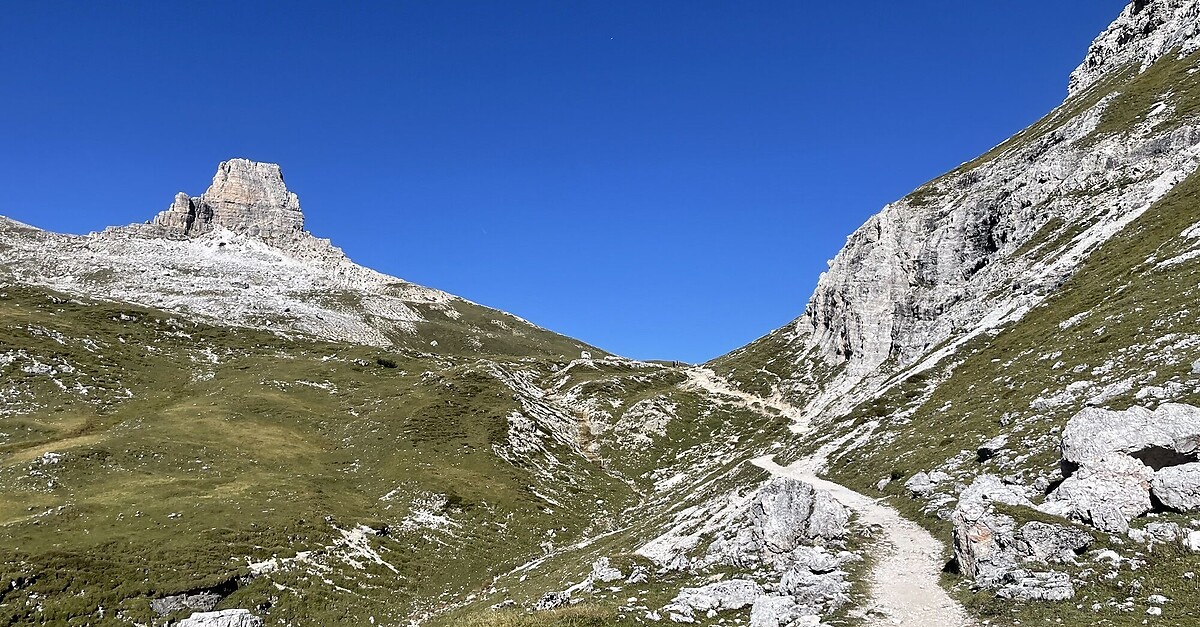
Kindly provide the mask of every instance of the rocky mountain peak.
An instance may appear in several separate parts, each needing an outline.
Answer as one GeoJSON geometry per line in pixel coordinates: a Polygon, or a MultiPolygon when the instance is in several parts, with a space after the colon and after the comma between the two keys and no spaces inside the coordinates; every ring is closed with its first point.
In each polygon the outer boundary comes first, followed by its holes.
{"type": "Polygon", "coordinates": [[[1082,64],[1072,73],[1069,85],[1069,96],[1073,96],[1086,90],[1114,71],[1129,67],[1142,71],[1167,54],[1175,53],[1185,56],[1200,48],[1200,0],[1134,0],[1109,27],[1092,44],[1082,64]]]}
{"type": "Polygon", "coordinates": [[[171,207],[154,218],[152,224],[168,234],[190,237],[204,234],[218,227],[271,240],[294,239],[304,234],[304,220],[297,195],[287,190],[279,165],[252,161],[245,159],[231,159],[220,164],[208,190],[199,197],[191,197],[184,193],[178,193],[171,207]]]}

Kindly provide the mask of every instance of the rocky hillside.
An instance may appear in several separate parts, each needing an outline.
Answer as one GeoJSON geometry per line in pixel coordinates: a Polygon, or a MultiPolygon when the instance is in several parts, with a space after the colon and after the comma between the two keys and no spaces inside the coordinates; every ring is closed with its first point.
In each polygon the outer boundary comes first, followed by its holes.
{"type": "Polygon", "coordinates": [[[11,583],[0,594],[0,624],[142,625],[401,625],[520,620],[527,608],[549,618],[635,625],[677,617],[705,621],[714,597],[728,614],[813,618],[846,611],[863,563],[863,543],[852,534],[849,512],[825,493],[750,465],[790,423],[792,407],[762,402],[730,386],[710,370],[625,360],[487,308],[357,266],[329,243],[305,232],[298,198],[286,189],[278,166],[235,159],[221,164],[209,190],[195,198],[182,194],[152,221],[81,237],[56,234],[0,218],[0,498],[0,579],[11,583]],[[740,571],[746,575],[710,591],[713,576],[740,571]],[[620,578],[637,597],[615,595],[620,578]]]}
{"type": "Polygon", "coordinates": [[[798,320],[702,368],[625,360],[497,311],[363,268],[305,230],[299,199],[287,190],[278,166],[235,159],[221,164],[211,187],[197,198],[183,194],[149,222],[82,236],[59,235],[0,218],[0,582],[0,624],[240,626],[283,625],[738,625],[788,627],[828,625],[1189,624],[1200,622],[1200,602],[1192,593],[1200,563],[1200,325],[1194,305],[1200,274],[1200,0],[1137,0],[1093,43],[1058,109],[1003,144],[883,209],[847,240],[798,320]]]}
{"type": "Polygon", "coordinates": [[[0,276],[65,292],[172,310],[199,320],[384,347],[399,346],[436,354],[465,350],[515,355],[534,353],[576,358],[585,350],[600,355],[602,351],[539,328],[509,314],[482,307],[446,293],[388,276],[355,264],[327,240],[318,239],[306,231],[298,197],[286,188],[279,166],[235,159],[221,163],[209,189],[196,199],[180,192],[170,207],[145,224],[115,228],[81,237],[49,233],[0,217],[0,276]]]}
{"type": "Polygon", "coordinates": [[[713,363],[715,369],[762,395],[790,400],[821,427],[822,437],[789,445],[793,457],[817,455],[830,477],[868,494],[885,495],[956,549],[957,567],[981,591],[967,600],[994,620],[1062,619],[1073,624],[1142,624],[1143,620],[1182,625],[1200,618],[1200,609],[1183,590],[1200,562],[1184,544],[1200,541],[1196,505],[1178,497],[1191,491],[1200,398],[1200,320],[1195,311],[1200,212],[1200,3],[1189,0],[1133,2],[1095,42],[1071,78],[1067,100],[1047,117],[996,148],[885,208],[854,233],[823,275],[803,315],[791,324],[713,363]],[[1013,607],[1009,598],[1061,601],[1013,607]],[[1083,440],[1088,456],[1071,452],[1083,440]]]}

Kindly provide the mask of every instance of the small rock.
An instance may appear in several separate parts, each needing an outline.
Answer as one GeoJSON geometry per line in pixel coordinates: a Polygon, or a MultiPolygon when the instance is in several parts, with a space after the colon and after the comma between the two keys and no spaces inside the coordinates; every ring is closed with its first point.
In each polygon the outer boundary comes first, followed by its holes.
{"type": "Polygon", "coordinates": [[[562,608],[570,604],[571,598],[571,594],[566,591],[561,591],[557,592],[551,592],[547,593],[541,597],[534,607],[534,611],[548,611],[562,608]]]}
{"type": "Polygon", "coordinates": [[[1059,572],[1029,572],[1017,570],[1007,574],[1005,580],[1007,584],[997,591],[997,595],[1009,599],[1021,601],[1063,601],[1073,598],[1076,593],[1068,574],[1059,572]]]}
{"type": "Polygon", "coordinates": [[[990,439],[979,446],[977,450],[977,458],[979,462],[985,462],[995,457],[1007,444],[1008,435],[1001,435],[990,439]]]}
{"type": "Polygon", "coordinates": [[[918,472],[905,482],[904,487],[913,494],[920,496],[926,495],[933,491],[936,486],[931,480],[928,474],[924,472],[918,472]]]}

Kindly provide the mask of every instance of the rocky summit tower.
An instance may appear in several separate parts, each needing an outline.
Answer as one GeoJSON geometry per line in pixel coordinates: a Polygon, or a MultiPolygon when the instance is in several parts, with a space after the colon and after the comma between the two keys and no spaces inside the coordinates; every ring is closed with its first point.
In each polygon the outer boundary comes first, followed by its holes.
{"type": "Polygon", "coordinates": [[[181,192],[177,194],[171,207],[154,218],[152,224],[169,234],[190,237],[204,234],[218,227],[271,240],[295,239],[304,233],[304,220],[297,195],[287,189],[278,164],[256,162],[245,159],[231,159],[220,164],[211,185],[205,193],[198,197],[191,197],[181,192]]]}

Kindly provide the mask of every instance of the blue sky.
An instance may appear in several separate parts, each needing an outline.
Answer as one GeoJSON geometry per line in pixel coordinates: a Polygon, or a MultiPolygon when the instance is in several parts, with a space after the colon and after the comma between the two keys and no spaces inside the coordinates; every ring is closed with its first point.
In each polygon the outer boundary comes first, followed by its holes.
{"type": "Polygon", "coordinates": [[[749,342],[799,315],[821,271],[855,228],[881,207],[1035,121],[1063,99],[1069,72],[1125,3],[1117,0],[969,2],[864,0],[855,4],[784,1],[437,1],[374,3],[258,2],[24,2],[7,4],[0,26],[0,214],[56,231],[83,233],[109,225],[144,221],[168,206],[175,192],[201,193],[222,159],[241,157],[281,163],[288,185],[299,194],[312,232],[332,240],[362,264],[514,313],[541,325],[628,356],[703,361],[749,342]]]}

